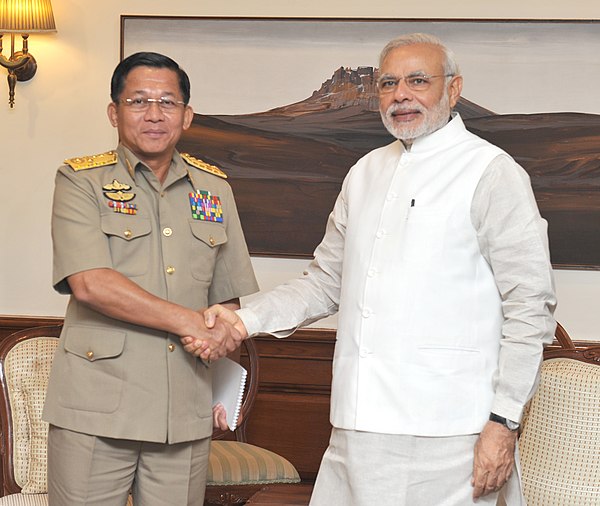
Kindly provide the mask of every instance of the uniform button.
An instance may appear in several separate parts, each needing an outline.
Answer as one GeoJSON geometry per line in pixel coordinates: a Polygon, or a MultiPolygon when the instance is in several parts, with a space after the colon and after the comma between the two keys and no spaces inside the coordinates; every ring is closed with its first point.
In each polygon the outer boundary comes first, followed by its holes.
{"type": "Polygon", "coordinates": [[[371,278],[375,276],[377,271],[376,270],[371,268],[371,269],[368,270],[367,275],[367,276],[371,278]]]}
{"type": "Polygon", "coordinates": [[[93,359],[94,355],[94,352],[92,351],[88,351],[86,354],[86,355],[89,360],[93,359]]]}
{"type": "Polygon", "coordinates": [[[169,344],[168,347],[169,352],[173,352],[175,349],[175,345],[173,344],[169,344]]]}
{"type": "Polygon", "coordinates": [[[397,198],[397,194],[395,192],[391,192],[387,195],[386,199],[387,201],[391,201],[397,198]]]}
{"type": "Polygon", "coordinates": [[[361,348],[359,352],[359,356],[362,358],[366,358],[369,354],[368,350],[365,348],[361,348]]]}
{"type": "Polygon", "coordinates": [[[130,229],[126,229],[123,233],[125,238],[130,239],[132,235],[132,231],[130,229]]]}
{"type": "Polygon", "coordinates": [[[386,233],[385,230],[381,229],[377,231],[376,236],[379,240],[380,239],[384,237],[386,233]]]}
{"type": "Polygon", "coordinates": [[[165,237],[169,237],[171,236],[173,232],[171,228],[169,227],[165,227],[163,230],[163,234],[165,237]]]}
{"type": "Polygon", "coordinates": [[[370,309],[363,309],[362,313],[363,318],[368,318],[370,317],[372,313],[370,309]]]}
{"type": "Polygon", "coordinates": [[[166,273],[170,275],[171,275],[175,272],[175,268],[172,266],[168,266],[166,269],[166,273]]]}
{"type": "Polygon", "coordinates": [[[209,238],[209,242],[211,246],[214,246],[216,242],[214,238],[211,235],[209,238]]]}

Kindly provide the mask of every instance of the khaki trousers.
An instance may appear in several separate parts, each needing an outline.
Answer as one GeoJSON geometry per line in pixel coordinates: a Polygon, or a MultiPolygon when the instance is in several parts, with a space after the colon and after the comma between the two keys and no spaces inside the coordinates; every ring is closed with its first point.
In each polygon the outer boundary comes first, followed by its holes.
{"type": "Polygon", "coordinates": [[[496,505],[498,493],[485,496],[474,502],[472,498],[473,489],[470,482],[472,474],[474,445],[479,435],[444,437],[422,437],[350,431],[334,428],[318,474],[310,506],[489,506],[496,505]]]}
{"type": "Polygon", "coordinates": [[[125,506],[130,489],[133,495],[135,506],[197,506],[203,504],[210,446],[210,438],[173,445],[113,439],[82,434],[50,425],[48,440],[48,484],[49,506],[125,506]]]}

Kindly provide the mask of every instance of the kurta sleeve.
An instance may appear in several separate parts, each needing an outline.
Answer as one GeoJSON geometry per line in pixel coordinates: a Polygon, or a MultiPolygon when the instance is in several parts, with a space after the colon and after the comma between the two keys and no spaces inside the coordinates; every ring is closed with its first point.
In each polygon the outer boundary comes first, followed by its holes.
{"type": "Polygon", "coordinates": [[[520,420],[524,406],[534,393],[537,383],[544,345],[552,342],[556,324],[553,317],[556,301],[547,235],[547,222],[540,216],[527,173],[507,155],[501,155],[494,159],[483,175],[474,194],[471,210],[472,223],[476,229],[481,252],[491,266],[502,301],[502,308],[504,317],[498,367],[494,379],[495,395],[492,407],[494,413],[516,421],[520,420]]]}

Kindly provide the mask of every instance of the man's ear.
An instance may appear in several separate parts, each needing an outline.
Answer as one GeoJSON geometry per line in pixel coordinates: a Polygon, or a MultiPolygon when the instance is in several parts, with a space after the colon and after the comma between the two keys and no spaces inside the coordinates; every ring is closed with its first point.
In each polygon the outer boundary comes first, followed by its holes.
{"type": "Polygon", "coordinates": [[[117,127],[118,125],[118,121],[117,106],[114,102],[110,102],[107,107],[107,114],[110,122],[113,127],[117,127]]]}
{"type": "Polygon", "coordinates": [[[460,97],[462,90],[463,80],[462,76],[454,76],[448,85],[448,93],[450,105],[451,108],[454,108],[460,97]]]}
{"type": "Polygon", "coordinates": [[[190,127],[191,124],[194,116],[194,113],[192,107],[186,104],[184,112],[183,125],[183,129],[186,130],[190,127]]]}

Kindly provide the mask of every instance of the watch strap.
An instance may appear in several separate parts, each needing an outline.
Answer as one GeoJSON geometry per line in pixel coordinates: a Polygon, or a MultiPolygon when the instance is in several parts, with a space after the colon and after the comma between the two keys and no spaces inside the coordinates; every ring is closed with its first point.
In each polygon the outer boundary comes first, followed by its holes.
{"type": "Polygon", "coordinates": [[[519,427],[519,423],[500,416],[494,413],[490,413],[489,420],[500,424],[505,426],[508,430],[512,431],[516,431],[519,427]]]}

